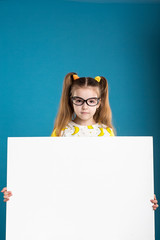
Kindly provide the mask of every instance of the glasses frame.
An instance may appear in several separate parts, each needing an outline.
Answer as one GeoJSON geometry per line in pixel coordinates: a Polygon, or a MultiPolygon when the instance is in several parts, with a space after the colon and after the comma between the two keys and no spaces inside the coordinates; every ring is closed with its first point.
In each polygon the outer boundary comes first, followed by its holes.
{"type": "Polygon", "coordinates": [[[87,105],[91,107],[93,107],[97,105],[98,105],[99,102],[101,98],[93,97],[86,99],[86,100],[78,96],[73,96],[72,98],[71,96],[72,103],[77,106],[81,106],[86,102],[87,105]],[[76,98],[79,98],[83,101],[82,104],[76,104],[72,101],[76,98]],[[91,99],[96,99],[97,101],[98,102],[94,105],[87,104],[89,103],[87,101],[91,99]]]}

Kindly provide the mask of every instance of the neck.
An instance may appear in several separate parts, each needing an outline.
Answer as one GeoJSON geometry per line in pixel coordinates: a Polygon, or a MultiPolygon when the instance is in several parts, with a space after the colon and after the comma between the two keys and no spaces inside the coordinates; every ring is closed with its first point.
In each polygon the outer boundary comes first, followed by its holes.
{"type": "Polygon", "coordinates": [[[95,120],[93,119],[83,120],[76,117],[73,121],[77,124],[85,126],[87,126],[91,125],[96,124],[95,120]]]}

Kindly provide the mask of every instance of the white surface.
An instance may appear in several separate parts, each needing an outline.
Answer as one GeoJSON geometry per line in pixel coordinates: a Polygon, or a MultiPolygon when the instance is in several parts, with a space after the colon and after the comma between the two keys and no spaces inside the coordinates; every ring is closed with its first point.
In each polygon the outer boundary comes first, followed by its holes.
{"type": "Polygon", "coordinates": [[[154,213],[150,199],[153,199],[154,192],[153,181],[153,141],[152,137],[113,137],[71,138],[34,137],[30,138],[8,138],[7,188],[12,191],[13,195],[7,205],[7,213],[6,240],[81,240],[154,240],[154,213]]]}

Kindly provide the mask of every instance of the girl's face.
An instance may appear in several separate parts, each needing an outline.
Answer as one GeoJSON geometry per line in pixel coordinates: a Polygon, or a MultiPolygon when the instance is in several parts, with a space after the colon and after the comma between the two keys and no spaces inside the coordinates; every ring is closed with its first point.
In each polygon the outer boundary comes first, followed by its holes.
{"type": "MultiPolygon", "coordinates": [[[[72,103],[74,111],[76,115],[76,118],[74,119],[75,123],[82,125],[90,125],[95,124],[93,117],[97,109],[100,105],[100,100],[99,103],[95,106],[88,106],[86,102],[82,103],[84,104],[80,106],[73,104],[72,103]]],[[[74,90],[72,96],[77,96],[84,99],[85,100],[89,98],[99,98],[100,96],[98,87],[79,87],[74,90]]]]}

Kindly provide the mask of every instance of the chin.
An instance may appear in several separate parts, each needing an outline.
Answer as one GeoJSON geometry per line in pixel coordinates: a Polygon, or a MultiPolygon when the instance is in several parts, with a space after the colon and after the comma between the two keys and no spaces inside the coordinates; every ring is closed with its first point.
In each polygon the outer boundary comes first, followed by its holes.
{"type": "Polygon", "coordinates": [[[91,119],[89,118],[81,118],[81,120],[85,121],[89,121],[91,119]]]}

